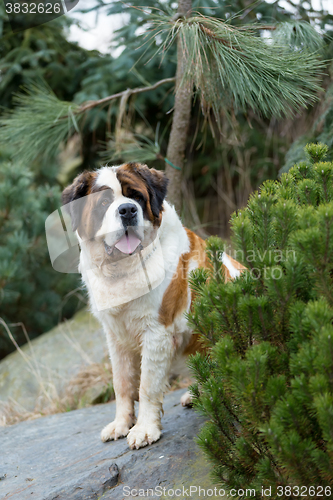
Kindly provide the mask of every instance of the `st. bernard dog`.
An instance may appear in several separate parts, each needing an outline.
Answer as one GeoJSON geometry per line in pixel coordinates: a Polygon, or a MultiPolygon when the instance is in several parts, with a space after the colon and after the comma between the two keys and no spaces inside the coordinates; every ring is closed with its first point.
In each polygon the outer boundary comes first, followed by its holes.
{"type": "MultiPolygon", "coordinates": [[[[205,242],[193,232],[183,226],[173,206],[165,200],[168,181],[163,172],[137,163],[127,163],[117,167],[105,167],[93,172],[83,172],[63,191],[63,202],[71,216],[73,230],[76,234],[81,248],[79,270],[87,288],[92,312],[98,319],[105,330],[113,372],[113,384],[116,397],[116,419],[102,430],[100,439],[104,442],[126,436],[130,448],[138,449],[159,440],[161,433],[161,417],[163,396],[168,384],[168,374],[172,363],[178,355],[194,352],[199,345],[184,316],[191,306],[191,291],[188,284],[188,275],[193,269],[208,265],[205,249],[205,242]],[[134,403],[139,400],[139,411],[135,419],[134,403]]],[[[223,260],[226,279],[236,277],[244,267],[224,253],[223,260]]],[[[181,401],[185,405],[190,401],[188,392],[181,401]]]]}

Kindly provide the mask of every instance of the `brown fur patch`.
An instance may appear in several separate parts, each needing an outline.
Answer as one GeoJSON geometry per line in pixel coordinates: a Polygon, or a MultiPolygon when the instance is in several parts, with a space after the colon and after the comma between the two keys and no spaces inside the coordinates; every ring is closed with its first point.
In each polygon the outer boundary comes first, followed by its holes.
{"type": "Polygon", "coordinates": [[[190,248],[189,257],[197,261],[199,267],[203,267],[205,268],[209,267],[209,261],[206,252],[206,244],[204,240],[198,236],[192,231],[186,228],[185,227],[190,244],[190,248]]]}
{"type": "Polygon", "coordinates": [[[176,317],[183,312],[187,308],[189,291],[188,284],[188,272],[189,262],[192,258],[197,261],[200,267],[207,267],[207,257],[205,251],[205,242],[193,232],[187,229],[186,229],[190,245],[190,251],[181,255],[176,271],[171,282],[165,292],[159,312],[159,321],[166,327],[170,326],[176,317]]]}
{"type": "Polygon", "coordinates": [[[173,322],[176,316],[186,309],[188,301],[188,283],[187,279],[188,273],[188,260],[189,252],[181,256],[175,273],[171,282],[165,292],[162,301],[159,312],[159,321],[166,327],[170,326],[173,322]]]}
{"type": "Polygon", "coordinates": [[[160,226],[162,218],[162,204],[166,194],[166,190],[168,182],[163,172],[148,168],[148,166],[132,162],[125,164],[118,168],[116,175],[121,185],[123,195],[130,198],[134,198],[138,195],[141,199],[142,206],[145,218],[151,222],[156,227],[160,226]]]}

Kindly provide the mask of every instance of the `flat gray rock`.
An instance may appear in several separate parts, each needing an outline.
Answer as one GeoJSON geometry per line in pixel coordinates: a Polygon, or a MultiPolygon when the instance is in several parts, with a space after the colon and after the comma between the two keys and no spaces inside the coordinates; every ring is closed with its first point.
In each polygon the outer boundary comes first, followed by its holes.
{"type": "Polygon", "coordinates": [[[198,494],[193,488],[215,489],[209,475],[210,467],[194,439],[204,421],[193,409],[182,408],[179,401],[184,389],[166,394],[164,405],[163,430],[162,438],[157,443],[138,450],[130,450],[125,439],[104,443],[100,442],[100,430],[115,418],[115,402],[24,422],[10,427],[0,428],[0,498],[18,500],[83,500],[141,498],[143,489],[149,498],[171,498],[170,488],[182,493],[180,498],[187,497],[183,492],[183,488],[188,491],[192,485],[192,499],[203,498],[224,498],[220,496],[198,494]],[[146,489],[152,489],[148,495],[146,489]]]}

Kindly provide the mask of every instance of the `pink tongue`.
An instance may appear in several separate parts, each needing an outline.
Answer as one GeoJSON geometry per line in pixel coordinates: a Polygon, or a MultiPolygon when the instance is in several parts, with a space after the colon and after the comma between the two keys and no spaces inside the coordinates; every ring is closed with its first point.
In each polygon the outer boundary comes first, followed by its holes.
{"type": "Polygon", "coordinates": [[[135,236],[131,234],[125,234],[115,245],[115,247],[123,253],[128,254],[132,254],[138,246],[140,244],[140,240],[135,236]]]}

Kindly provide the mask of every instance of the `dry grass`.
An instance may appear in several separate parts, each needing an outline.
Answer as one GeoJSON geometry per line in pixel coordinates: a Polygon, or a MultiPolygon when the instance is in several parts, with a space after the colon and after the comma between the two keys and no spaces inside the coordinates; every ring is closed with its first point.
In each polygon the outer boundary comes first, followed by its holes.
{"type": "Polygon", "coordinates": [[[69,411],[93,405],[93,404],[104,403],[114,399],[114,394],[111,382],[112,376],[111,365],[108,363],[95,363],[84,367],[74,376],[69,381],[63,395],[59,394],[55,386],[48,385],[48,390],[47,395],[43,392],[45,388],[45,383],[41,388],[41,397],[38,398],[36,405],[33,411],[29,411],[13,399],[7,402],[0,402],[0,426],[12,425],[27,420],[33,420],[40,417],[69,411]]]}
{"type": "Polygon", "coordinates": [[[36,399],[35,407],[32,411],[28,410],[13,398],[6,402],[0,401],[0,426],[12,425],[27,420],[31,420],[56,413],[65,412],[99,403],[103,403],[114,399],[114,394],[112,386],[112,374],[110,362],[93,363],[87,353],[83,351],[81,346],[72,337],[70,331],[63,334],[70,346],[81,355],[83,366],[67,383],[62,377],[63,390],[58,390],[55,381],[59,378],[59,374],[47,367],[36,357],[33,346],[23,324],[7,325],[0,317],[0,322],[6,330],[9,337],[27,365],[29,371],[36,379],[39,390],[39,395],[36,399]],[[29,352],[21,349],[16,342],[8,326],[16,326],[21,325],[29,347],[29,352]]]}

